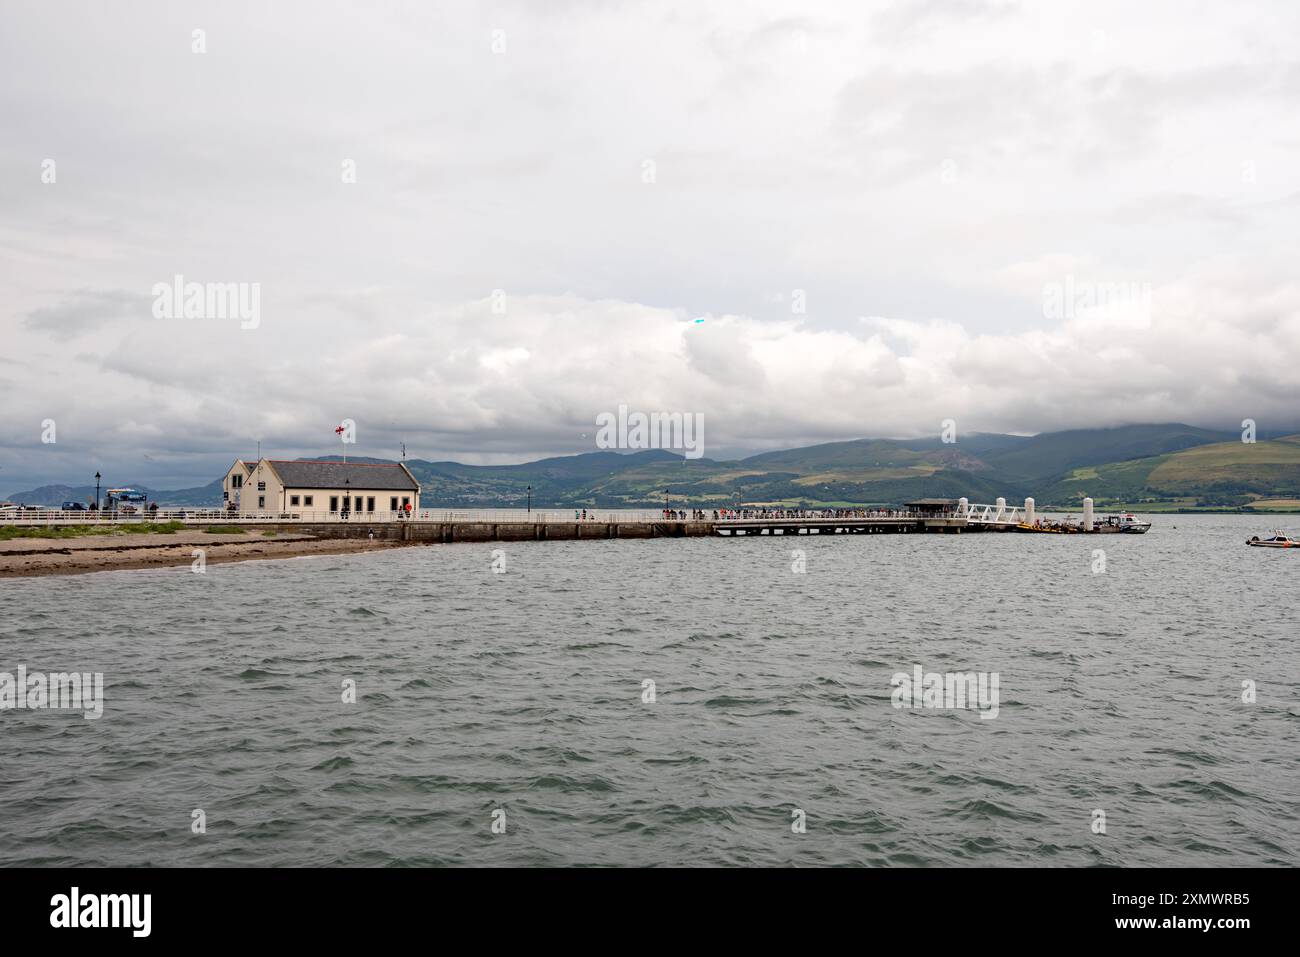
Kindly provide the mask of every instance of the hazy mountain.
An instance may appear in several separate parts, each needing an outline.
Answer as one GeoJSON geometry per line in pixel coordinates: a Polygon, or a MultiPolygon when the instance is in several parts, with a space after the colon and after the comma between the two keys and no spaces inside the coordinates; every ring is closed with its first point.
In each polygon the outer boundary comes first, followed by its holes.
{"type": "Polygon", "coordinates": [[[1180,424],[1137,425],[1106,429],[1073,430],[1040,434],[999,450],[990,450],[982,457],[998,473],[1031,481],[1058,475],[1080,467],[1165,454],[1200,445],[1241,439],[1239,433],[1213,431],[1180,424]]]}
{"type": "Polygon", "coordinates": [[[1077,504],[1085,494],[1101,501],[1162,502],[1215,507],[1252,505],[1296,508],[1300,506],[1300,434],[1269,441],[1243,443],[1239,436],[1230,441],[1202,445],[1172,453],[1072,469],[1043,486],[1041,495],[1060,504],[1077,504]]]}
{"type": "MultiPolygon", "coordinates": [[[[143,493],[161,506],[172,505],[199,506],[207,505],[215,507],[221,503],[222,479],[218,478],[206,486],[174,490],[157,490],[138,483],[102,484],[99,490],[102,505],[105,490],[110,487],[132,488],[143,493]]],[[[57,507],[66,501],[78,501],[86,505],[94,501],[96,489],[94,485],[71,486],[63,485],[46,485],[38,488],[14,492],[4,496],[5,500],[19,504],[57,507]]]]}
{"type": "MultiPolygon", "coordinates": [[[[1254,501],[1300,499],[1300,436],[1243,444],[1238,435],[1175,423],[1049,433],[1030,437],[993,434],[959,435],[957,443],[945,444],[938,437],[915,440],[860,439],[757,454],[737,461],[689,460],[663,449],[628,453],[604,451],[548,458],[516,465],[479,466],[447,461],[408,460],[405,464],[422,484],[422,502],[432,507],[523,507],[530,496],[535,507],[652,507],[664,505],[711,507],[735,503],[880,504],[932,496],[961,497],[990,502],[1000,495],[1015,501],[1032,494],[1041,505],[1076,506],[1085,494],[1103,505],[1158,501],[1192,505],[1242,505],[1254,501]]],[[[203,487],[164,491],[135,486],[163,505],[218,506],[221,501],[220,478],[203,487]]],[[[56,506],[69,499],[85,501],[94,495],[94,487],[53,485],[8,495],[12,501],[56,506]]],[[[348,455],[349,462],[382,462],[391,460],[348,455]]]]}

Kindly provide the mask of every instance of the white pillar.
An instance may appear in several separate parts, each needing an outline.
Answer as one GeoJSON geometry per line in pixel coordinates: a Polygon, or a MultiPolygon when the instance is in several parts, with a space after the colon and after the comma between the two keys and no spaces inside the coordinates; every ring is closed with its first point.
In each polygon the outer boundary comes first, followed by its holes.
{"type": "Polygon", "coordinates": [[[1025,499],[1024,509],[1025,511],[1025,523],[1029,525],[1033,524],[1035,520],[1035,500],[1031,496],[1025,499]]]}
{"type": "Polygon", "coordinates": [[[1084,530],[1089,532],[1093,531],[1093,499],[1086,496],[1083,500],[1083,526],[1084,530]]]}
{"type": "Polygon", "coordinates": [[[1002,521],[1006,510],[1006,502],[1005,497],[998,497],[996,500],[996,512],[995,521],[1002,521]]]}
{"type": "Polygon", "coordinates": [[[969,503],[967,497],[961,497],[958,501],[958,515],[963,518],[967,517],[969,503]]]}

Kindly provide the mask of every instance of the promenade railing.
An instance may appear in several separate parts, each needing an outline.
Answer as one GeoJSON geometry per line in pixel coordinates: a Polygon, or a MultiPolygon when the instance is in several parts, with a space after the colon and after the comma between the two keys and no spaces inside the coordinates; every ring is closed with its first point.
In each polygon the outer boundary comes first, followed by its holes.
{"type": "Polygon", "coordinates": [[[998,510],[995,506],[973,505],[959,512],[914,511],[903,509],[781,509],[697,510],[625,509],[437,509],[422,508],[408,513],[400,511],[333,511],[305,509],[234,511],[217,508],[172,508],[121,510],[0,509],[0,527],[8,525],[27,526],[127,525],[178,521],[190,525],[265,525],[276,524],[436,522],[485,524],[504,523],[643,523],[708,521],[720,524],[784,521],[813,522],[842,522],[882,520],[959,519],[979,523],[1014,523],[1021,520],[1021,511],[1014,507],[998,510]]]}
{"type": "Polygon", "coordinates": [[[131,512],[107,510],[24,509],[0,509],[0,525],[24,526],[137,525],[178,521],[190,525],[217,525],[276,524],[433,522],[438,523],[629,523],[698,520],[688,511],[685,518],[666,518],[661,510],[593,510],[545,509],[420,509],[407,512],[381,511],[333,511],[302,509],[246,511],[229,511],[224,509],[164,508],[131,512]]]}

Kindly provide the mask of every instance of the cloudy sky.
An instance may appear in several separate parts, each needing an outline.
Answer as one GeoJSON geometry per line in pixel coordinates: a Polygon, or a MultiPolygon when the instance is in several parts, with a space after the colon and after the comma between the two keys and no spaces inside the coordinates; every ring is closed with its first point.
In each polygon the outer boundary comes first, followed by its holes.
{"type": "Polygon", "coordinates": [[[948,417],[963,431],[1017,431],[1174,420],[1235,429],[1248,416],[1266,430],[1300,428],[1300,51],[1300,6],[1282,3],[779,2],[213,3],[15,1],[0,9],[0,494],[48,482],[137,481],[164,487],[208,482],[237,456],[333,454],[340,419],[357,422],[356,452],[494,462],[593,449],[595,416],[618,407],[703,413],[710,457],[849,437],[935,435],[948,417]],[[156,316],[155,283],[258,283],[259,318],[156,316]]]}

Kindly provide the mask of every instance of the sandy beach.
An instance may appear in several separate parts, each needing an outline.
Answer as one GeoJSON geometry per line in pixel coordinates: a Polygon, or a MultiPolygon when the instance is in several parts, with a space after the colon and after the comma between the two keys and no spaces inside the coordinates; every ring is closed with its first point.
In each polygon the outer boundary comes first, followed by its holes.
{"type": "Polygon", "coordinates": [[[291,534],[264,537],[260,533],[238,534],[208,534],[199,529],[168,534],[94,535],[67,539],[23,538],[0,542],[0,578],[88,573],[92,572],[190,565],[195,560],[194,549],[203,549],[208,564],[359,552],[401,547],[409,543],[371,541],[363,539],[323,539],[291,534]]]}

